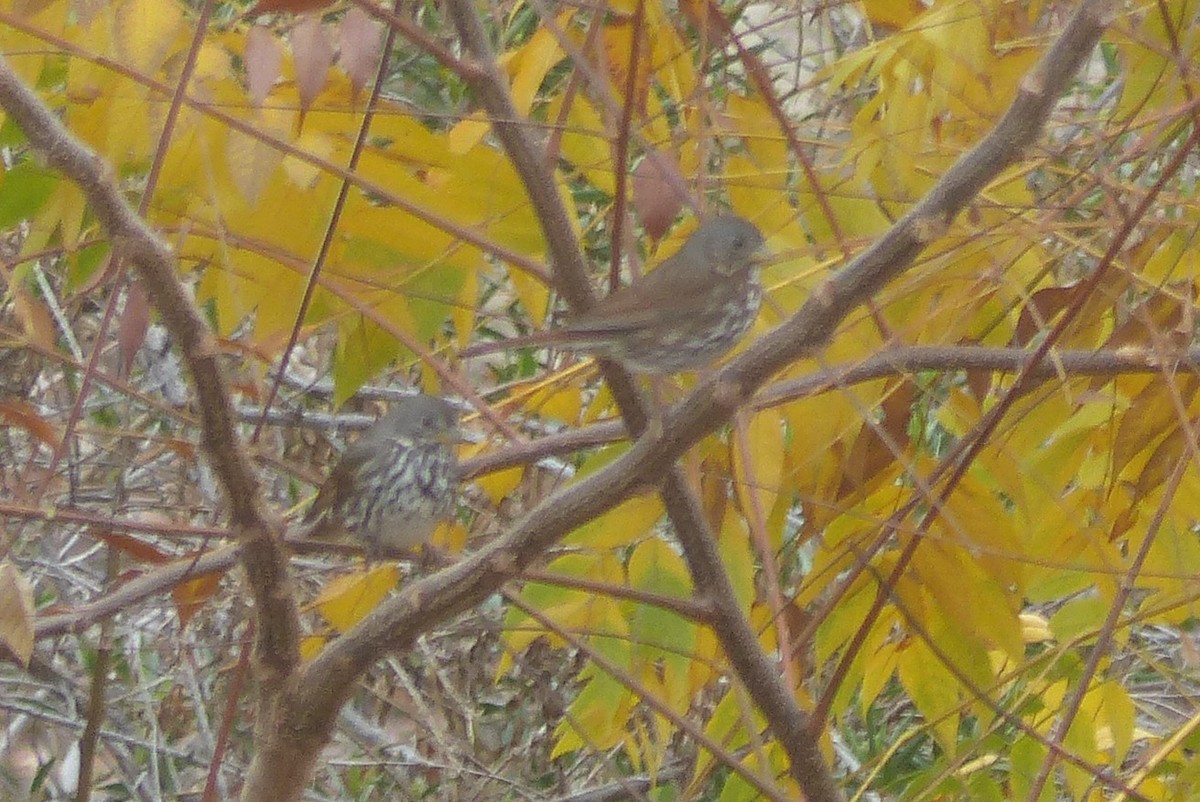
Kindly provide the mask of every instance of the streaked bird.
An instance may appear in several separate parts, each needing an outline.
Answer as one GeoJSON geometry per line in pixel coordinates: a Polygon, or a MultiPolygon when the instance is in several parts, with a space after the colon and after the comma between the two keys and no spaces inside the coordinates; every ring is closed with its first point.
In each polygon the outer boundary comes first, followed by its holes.
{"type": "Polygon", "coordinates": [[[348,447],[320,489],[302,523],[303,535],[316,539],[344,539],[348,537],[358,540],[369,557],[378,558],[427,542],[439,523],[453,515],[459,474],[454,445],[458,440],[458,413],[447,401],[424,394],[400,399],[387,415],[373,425],[348,447]]]}
{"type": "Polygon", "coordinates": [[[566,349],[621,361],[632,370],[652,374],[665,374],[707,367],[729,351],[752,326],[762,302],[762,289],[759,273],[766,241],[756,225],[743,218],[731,215],[712,218],[702,223],[676,253],[636,282],[610,294],[586,312],[569,319],[563,326],[531,335],[472,346],[460,353],[463,358],[516,347],[560,345],[566,349]]]}

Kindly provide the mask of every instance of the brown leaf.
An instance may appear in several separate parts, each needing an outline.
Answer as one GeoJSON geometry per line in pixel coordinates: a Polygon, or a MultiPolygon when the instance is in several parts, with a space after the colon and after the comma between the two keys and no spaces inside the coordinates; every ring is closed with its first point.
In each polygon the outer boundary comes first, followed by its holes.
{"type": "Polygon", "coordinates": [[[10,562],[0,563],[0,646],[12,652],[13,656],[24,666],[28,666],[34,643],[34,632],[33,623],[35,612],[33,589],[27,579],[10,562]]]}
{"type": "Polygon", "coordinates": [[[40,416],[33,406],[24,401],[14,399],[0,402],[0,419],[8,425],[23,428],[33,437],[52,449],[56,446],[59,436],[54,426],[40,416]]]}
{"type": "Polygon", "coordinates": [[[14,308],[26,336],[30,342],[47,351],[53,351],[56,337],[53,318],[45,304],[22,287],[17,286],[13,291],[14,308]]]}
{"type": "Polygon", "coordinates": [[[719,8],[709,0],[682,0],[679,4],[679,11],[686,16],[697,31],[711,48],[718,48],[723,46],[730,32],[729,22],[721,14],[719,8]]]}
{"type": "Polygon", "coordinates": [[[1049,329],[1059,314],[1068,307],[1078,292],[1077,285],[1066,287],[1049,287],[1034,292],[1026,306],[1022,308],[1011,342],[1015,346],[1024,346],[1029,344],[1038,333],[1049,329]]]}
{"type": "Polygon", "coordinates": [[[874,479],[897,459],[897,451],[902,453],[909,443],[908,429],[915,389],[913,382],[903,380],[900,385],[886,394],[881,404],[884,414],[883,419],[874,426],[864,426],[854,443],[851,452],[843,462],[843,481],[838,497],[844,497],[856,492],[865,492],[874,479]]]}
{"type": "Polygon", "coordinates": [[[279,77],[283,54],[274,33],[264,26],[253,26],[247,34],[244,55],[247,74],[247,90],[255,104],[261,105],[279,77]]]}
{"type": "Polygon", "coordinates": [[[325,85],[329,70],[333,62],[334,53],[324,27],[317,17],[305,17],[292,32],[291,42],[295,65],[297,86],[302,110],[307,110],[325,85]]]}
{"type": "Polygon", "coordinates": [[[1177,347],[1186,347],[1191,338],[1191,326],[1186,324],[1186,318],[1195,294],[1191,281],[1172,284],[1166,291],[1156,290],[1141,302],[1131,316],[1113,330],[1104,347],[1115,350],[1127,347],[1141,348],[1153,343],[1160,343],[1177,347]]]}
{"type": "Polygon", "coordinates": [[[92,531],[93,536],[104,542],[111,547],[132,557],[139,562],[150,564],[161,564],[168,561],[170,557],[146,542],[125,534],[104,530],[92,531]]]}
{"type": "Polygon", "coordinates": [[[364,11],[357,6],[348,11],[339,28],[340,53],[338,59],[339,64],[349,77],[356,93],[364,87],[375,76],[382,53],[382,28],[364,11]]]}
{"type": "Polygon", "coordinates": [[[201,609],[204,604],[216,594],[220,584],[221,574],[209,574],[181,583],[172,590],[172,596],[181,625],[186,626],[192,617],[201,609]]]}
{"type": "Polygon", "coordinates": [[[252,19],[257,16],[265,13],[280,12],[301,13],[321,9],[333,4],[334,0],[261,0],[242,17],[246,19],[252,19]]]}
{"type": "Polygon", "coordinates": [[[150,319],[150,310],[148,298],[141,284],[134,281],[130,286],[127,294],[124,311],[120,318],[117,337],[119,358],[117,372],[120,378],[128,378],[131,372],[133,360],[144,341],[150,319]]]}

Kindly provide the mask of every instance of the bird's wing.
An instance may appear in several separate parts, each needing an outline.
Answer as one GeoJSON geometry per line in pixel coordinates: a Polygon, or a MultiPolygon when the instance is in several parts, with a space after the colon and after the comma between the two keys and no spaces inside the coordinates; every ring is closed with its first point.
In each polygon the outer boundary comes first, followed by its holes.
{"type": "Polygon", "coordinates": [[[695,300],[711,291],[713,278],[707,271],[681,270],[670,260],[648,273],[637,282],[619,289],[603,299],[589,311],[573,318],[563,327],[565,331],[590,334],[617,333],[657,323],[669,323],[687,318],[696,312],[695,300]],[[613,316],[620,316],[620,323],[614,323],[613,316]]]}
{"type": "Polygon", "coordinates": [[[309,524],[317,522],[333,508],[336,503],[355,483],[358,472],[370,456],[370,450],[366,448],[358,448],[358,441],[354,445],[350,446],[334,467],[322,485],[304,517],[303,522],[309,524]]]}

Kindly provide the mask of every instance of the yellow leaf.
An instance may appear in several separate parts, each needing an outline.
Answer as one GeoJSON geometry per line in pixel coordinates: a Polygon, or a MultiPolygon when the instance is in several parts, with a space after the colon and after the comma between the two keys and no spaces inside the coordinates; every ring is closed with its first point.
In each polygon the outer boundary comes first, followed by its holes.
{"type": "Polygon", "coordinates": [[[283,153],[260,138],[247,135],[235,130],[229,130],[226,144],[225,155],[231,179],[247,204],[251,206],[256,206],[277,168],[283,161],[283,153]]]}
{"type": "MultiPolygon", "coordinates": [[[[628,627],[621,604],[609,596],[572,588],[567,584],[528,582],[522,590],[521,597],[525,604],[536,609],[560,627],[569,631],[591,634],[602,633],[611,637],[602,640],[627,639],[628,627]]],[[[581,552],[563,555],[552,562],[544,569],[548,574],[574,578],[581,577],[590,581],[620,585],[625,583],[624,567],[619,559],[608,553],[581,552]]],[[[505,640],[510,650],[518,653],[539,637],[548,636],[552,645],[559,646],[565,644],[561,637],[545,628],[514,606],[510,610],[505,623],[505,640]]]]}
{"type": "Polygon", "coordinates": [[[506,498],[520,483],[524,474],[525,466],[517,466],[484,475],[475,479],[475,483],[483,490],[493,504],[498,504],[506,498]]]}
{"type": "MultiPolygon", "coordinates": [[[[1196,576],[1200,575],[1200,542],[1193,533],[1191,521],[1195,521],[1197,496],[1185,494],[1182,490],[1176,496],[1180,501],[1177,512],[1178,516],[1185,519],[1162,526],[1155,535],[1141,573],[1138,586],[1159,592],[1158,606],[1163,607],[1166,598],[1191,599],[1196,576]]],[[[1150,618],[1154,622],[1173,623],[1180,626],[1195,615],[1194,605],[1190,602],[1179,606],[1171,605],[1163,610],[1163,615],[1150,618]]],[[[1144,525],[1140,522],[1130,531],[1130,548],[1147,536],[1144,525]]]]}
{"type": "Polygon", "coordinates": [[[597,670],[592,672],[585,685],[569,708],[570,713],[556,729],[557,740],[551,754],[551,759],[574,750],[586,747],[589,751],[610,749],[622,742],[633,704],[632,696],[627,689],[611,676],[597,670]]]}
{"type": "Polygon", "coordinates": [[[759,514],[764,522],[771,513],[782,484],[782,472],[784,461],[784,428],[780,413],[774,409],[766,409],[751,416],[745,428],[745,441],[741,441],[741,427],[735,427],[735,435],[732,447],[732,463],[734,467],[734,481],[740,504],[748,520],[754,520],[759,514]]]}
{"type": "Polygon", "coordinates": [[[174,2],[159,0],[125,0],[117,6],[117,53],[122,62],[139,73],[154,74],[165,60],[174,44],[176,34],[183,28],[183,9],[174,2]]]}
{"type": "Polygon", "coordinates": [[[451,314],[456,334],[457,345],[461,348],[466,347],[473,335],[477,311],[474,300],[478,295],[479,272],[475,270],[459,271],[465,275],[460,297],[467,302],[452,306],[451,314]]]}
{"type": "Polygon", "coordinates": [[[1024,585],[1023,555],[1024,545],[1016,533],[1012,514],[1008,511],[996,492],[986,485],[982,469],[970,471],[960,482],[946,502],[936,528],[941,541],[969,550],[974,560],[992,581],[1019,592],[1024,585]]]}
{"type": "Polygon", "coordinates": [[[845,648],[852,640],[865,619],[874,602],[876,591],[874,586],[862,581],[844,595],[842,601],[832,609],[817,629],[814,646],[814,662],[818,665],[824,665],[845,648]]]}
{"type": "MultiPolygon", "coordinates": [[[[640,664],[642,681],[667,703],[676,713],[685,714],[694,700],[694,693],[701,690],[688,685],[696,639],[697,627],[695,623],[681,618],[675,613],[653,604],[638,603],[633,606],[630,625],[630,635],[634,645],[634,654],[640,664]]],[[[629,559],[629,582],[632,587],[668,597],[687,599],[693,594],[690,574],[678,553],[661,539],[651,538],[638,543],[629,559]]]]}
{"type": "Polygon", "coordinates": [[[1030,613],[1022,613],[1019,617],[1022,629],[1022,638],[1027,643],[1039,643],[1053,640],[1054,636],[1048,620],[1042,615],[1030,613]]]}
{"type": "Polygon", "coordinates": [[[1111,680],[1102,683],[1095,691],[1100,696],[1099,709],[1099,716],[1104,721],[1103,736],[1098,738],[1100,748],[1111,751],[1118,761],[1125,760],[1135,738],[1136,708],[1127,690],[1117,681],[1111,680]]]}
{"type": "Polygon", "coordinates": [[[529,394],[521,405],[528,411],[540,417],[552,419],[570,425],[578,424],[582,409],[582,400],[580,389],[576,386],[557,383],[547,383],[547,384],[529,394]]]}
{"type": "MultiPolygon", "coordinates": [[[[548,26],[539,26],[525,44],[505,62],[512,79],[511,96],[518,113],[528,114],[532,107],[538,91],[546,75],[565,55],[559,44],[558,35],[548,26]]],[[[555,18],[554,23],[559,31],[566,30],[575,13],[575,9],[565,9],[555,18]]]]}
{"type": "Polygon", "coordinates": [[[897,663],[900,682],[917,708],[929,724],[938,742],[948,755],[956,754],[960,745],[958,731],[960,715],[957,711],[959,700],[959,683],[943,664],[938,656],[932,653],[923,641],[911,638],[908,643],[899,650],[897,663]]]}
{"type": "Polygon", "coordinates": [[[481,111],[477,111],[455,124],[447,134],[447,145],[450,152],[454,154],[465,154],[476,146],[486,135],[490,129],[490,124],[485,113],[481,111]]]}
{"type": "Polygon", "coordinates": [[[600,550],[631,545],[651,531],[663,514],[662,502],[657,494],[647,493],[633,497],[612,510],[580,527],[567,536],[563,542],[568,545],[584,546],[590,549],[600,550]]]}
{"type": "MultiPolygon", "coordinates": [[[[301,189],[311,189],[324,173],[322,168],[307,160],[302,160],[290,154],[283,157],[283,164],[285,172],[294,185],[301,189]]],[[[298,150],[330,161],[334,154],[334,142],[324,134],[316,133],[313,128],[307,126],[298,139],[293,144],[298,150]]]]}
{"type": "Polygon", "coordinates": [[[456,520],[448,524],[446,523],[439,524],[430,537],[430,544],[453,554],[461,554],[465,548],[468,532],[465,526],[456,520]]]}
{"type": "Polygon", "coordinates": [[[973,643],[1003,649],[1013,660],[1020,660],[1024,650],[1016,608],[1019,599],[1010,597],[996,580],[980,570],[979,564],[962,549],[950,548],[938,543],[924,543],[914,558],[915,580],[937,601],[938,611],[960,634],[973,643]]]}
{"type": "MultiPolygon", "coordinates": [[[[340,320],[338,326],[339,336],[334,355],[334,405],[339,406],[356,393],[362,385],[379,371],[394,361],[400,355],[400,345],[394,337],[371,319],[355,314],[340,320]]],[[[394,320],[399,319],[404,298],[395,295],[388,306],[391,314],[387,316],[394,320]]]]}
{"type": "Polygon", "coordinates": [[[748,610],[755,599],[757,589],[755,584],[756,574],[756,561],[747,524],[744,518],[727,508],[718,541],[723,564],[731,582],[735,597],[743,610],[748,610]]]}
{"type": "Polygon", "coordinates": [[[1055,637],[1061,641],[1069,641],[1079,637],[1086,639],[1094,637],[1106,619],[1111,608],[1111,603],[1106,599],[1094,596],[1074,599],[1069,601],[1053,614],[1050,625],[1055,637]]]}
{"type": "MultiPolygon", "coordinates": [[[[1011,790],[1008,798],[1029,800],[1033,777],[1037,777],[1046,757],[1047,749],[1040,740],[1034,737],[1025,735],[1018,735],[1008,755],[1010,766],[1008,774],[1011,790]]],[[[1054,784],[1048,782],[1044,788],[1050,793],[1043,793],[1037,801],[1052,800],[1056,798],[1054,784]]]]}
{"type": "Polygon", "coordinates": [[[61,37],[69,19],[77,16],[69,0],[51,0],[47,3],[40,0],[16,0],[5,5],[34,30],[34,34],[27,34],[7,24],[0,24],[0,52],[22,82],[28,86],[37,86],[44,66],[48,57],[56,58],[57,54],[46,46],[46,37],[61,37]]]}
{"type": "Polygon", "coordinates": [[[862,0],[862,9],[873,24],[889,26],[895,28],[904,28],[926,9],[926,5],[918,0],[862,0]]]}
{"type": "MultiPolygon", "coordinates": [[[[646,3],[645,7],[647,26],[651,40],[651,63],[654,74],[667,97],[676,102],[686,102],[695,95],[697,83],[695,63],[691,56],[691,45],[683,37],[670,10],[662,3],[646,3]]],[[[647,130],[648,141],[657,147],[669,141],[668,114],[662,112],[658,94],[652,92],[649,99],[652,107],[648,110],[647,130]]]]}
{"type": "MultiPolygon", "coordinates": [[[[615,180],[612,162],[612,148],[610,135],[600,115],[585,98],[577,95],[571,99],[566,121],[566,127],[561,136],[560,145],[562,156],[567,160],[596,188],[610,195],[615,191],[615,180]]],[[[557,95],[549,104],[547,114],[552,119],[558,119],[565,98],[557,95]]]]}
{"type": "Polygon", "coordinates": [[[538,324],[545,320],[549,307],[550,293],[549,289],[544,283],[533,276],[518,268],[510,268],[507,272],[517,296],[530,320],[538,324]]]}
{"type": "Polygon", "coordinates": [[[1179,402],[1186,406],[1190,404],[1200,386],[1200,381],[1190,374],[1180,374],[1171,387],[1159,382],[1150,384],[1132,400],[1126,413],[1120,418],[1116,441],[1112,448],[1114,473],[1120,474],[1128,467],[1141,468],[1133,459],[1139,455],[1147,456],[1163,437],[1176,429],[1179,415],[1179,402]]]}
{"type": "Polygon", "coordinates": [[[763,100],[757,94],[751,97],[732,94],[728,97],[726,112],[723,119],[733,124],[733,134],[740,136],[751,158],[743,161],[737,176],[731,176],[730,186],[735,186],[747,182],[764,191],[783,192],[790,179],[788,144],[782,135],[774,116],[763,100]]]}
{"type": "Polygon", "coordinates": [[[323,636],[313,635],[307,635],[302,638],[300,644],[300,653],[301,659],[305,661],[310,660],[318,654],[323,649],[328,640],[323,636]]]}
{"type": "Polygon", "coordinates": [[[897,669],[899,644],[895,642],[889,642],[883,644],[880,648],[867,655],[863,671],[859,703],[861,713],[865,716],[882,690],[890,681],[897,669]]]}
{"type": "Polygon", "coordinates": [[[315,606],[335,631],[345,632],[372,611],[396,585],[399,575],[397,567],[393,564],[383,564],[361,572],[337,577],[327,585],[314,602],[315,606]]]}

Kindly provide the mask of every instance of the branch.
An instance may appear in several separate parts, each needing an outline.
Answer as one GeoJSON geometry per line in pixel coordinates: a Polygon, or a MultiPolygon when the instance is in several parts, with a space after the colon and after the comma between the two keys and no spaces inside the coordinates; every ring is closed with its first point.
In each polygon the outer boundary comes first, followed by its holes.
{"type": "MultiPolygon", "coordinates": [[[[1078,376],[1110,377],[1144,374],[1169,374],[1181,369],[1200,372],[1200,347],[1161,352],[1143,349],[1053,350],[1049,359],[1030,365],[1036,355],[1035,350],[1012,347],[957,346],[900,346],[887,349],[855,364],[828,367],[801,377],[787,379],[767,385],[756,394],[748,406],[755,410],[767,409],[797,400],[875,380],[923,371],[983,371],[1014,375],[1029,367],[1031,378],[1044,381],[1056,378],[1067,379],[1078,376]]],[[[504,447],[464,461],[461,466],[464,476],[470,478],[513,467],[531,464],[540,460],[612,443],[628,437],[628,432],[620,420],[605,420],[596,423],[504,447]]],[[[366,428],[372,421],[365,418],[353,428],[366,428]]],[[[285,416],[280,422],[291,422],[285,416]]]]}
{"type": "Polygon", "coordinates": [[[69,131],[39,97],[16,77],[4,60],[0,58],[0,104],[23,130],[33,147],[80,188],[119,255],[129,261],[177,343],[192,375],[201,411],[201,444],[223,489],[230,508],[232,534],[246,544],[241,554],[259,615],[258,657],[266,673],[259,677],[268,685],[291,672],[299,661],[298,616],[292,596],[285,588],[287,556],[279,541],[277,526],[266,517],[259,484],[236,434],[236,414],[218,358],[220,352],[204,320],[177,277],[177,261],[171,249],[127,203],[105,163],[69,131]]]}

